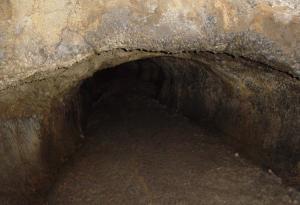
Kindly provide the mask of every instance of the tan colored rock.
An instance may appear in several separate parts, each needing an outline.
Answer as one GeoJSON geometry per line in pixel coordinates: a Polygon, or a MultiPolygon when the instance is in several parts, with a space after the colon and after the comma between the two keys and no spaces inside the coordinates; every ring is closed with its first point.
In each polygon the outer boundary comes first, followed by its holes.
{"type": "Polygon", "coordinates": [[[280,71],[287,72],[294,76],[300,76],[300,17],[299,0],[290,1],[268,0],[235,1],[231,0],[196,1],[176,0],[157,0],[153,1],[135,0],[115,0],[111,1],[91,0],[68,1],[64,0],[47,1],[41,0],[35,1],[31,0],[25,1],[5,0],[0,3],[1,20],[0,25],[0,87],[3,89],[12,83],[17,84],[18,79],[23,79],[41,71],[50,71],[62,66],[69,66],[94,54],[119,48],[134,49],[143,49],[151,51],[158,51],[175,52],[197,50],[205,50],[220,53],[225,52],[233,55],[245,57],[271,65],[280,71]]]}

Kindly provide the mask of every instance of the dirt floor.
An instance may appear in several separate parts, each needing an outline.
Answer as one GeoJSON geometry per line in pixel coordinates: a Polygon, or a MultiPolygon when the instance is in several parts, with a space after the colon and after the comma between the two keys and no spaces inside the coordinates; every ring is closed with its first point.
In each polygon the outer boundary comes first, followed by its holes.
{"type": "Polygon", "coordinates": [[[71,162],[63,168],[57,182],[49,195],[47,204],[52,205],[107,205],[128,205],[158,204],[183,205],[189,204],[202,205],[278,205],[297,204],[300,199],[300,194],[294,190],[283,185],[278,177],[271,172],[267,172],[245,160],[226,145],[221,142],[220,137],[209,132],[180,115],[171,113],[156,101],[136,94],[124,94],[108,98],[98,103],[90,120],[86,137],[87,141],[71,162]]]}

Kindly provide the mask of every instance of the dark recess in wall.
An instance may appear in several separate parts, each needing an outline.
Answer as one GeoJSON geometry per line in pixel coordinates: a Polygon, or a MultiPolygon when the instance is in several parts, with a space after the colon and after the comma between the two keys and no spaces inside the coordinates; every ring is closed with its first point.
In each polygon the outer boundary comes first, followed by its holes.
{"type": "Polygon", "coordinates": [[[231,58],[232,62],[223,63],[220,73],[220,65],[215,61],[210,64],[192,60],[169,57],[157,57],[125,63],[118,66],[97,72],[94,76],[84,81],[80,89],[83,105],[83,124],[87,121],[88,113],[93,111],[93,105],[105,98],[117,93],[121,94],[130,89],[143,89],[145,94],[158,100],[173,112],[179,112],[201,125],[217,131],[223,133],[225,141],[232,145],[246,156],[267,169],[271,168],[286,179],[289,184],[297,184],[297,164],[299,160],[299,142],[298,135],[300,127],[297,123],[299,116],[299,106],[300,92],[297,81],[290,80],[250,62],[244,63],[231,58]]]}

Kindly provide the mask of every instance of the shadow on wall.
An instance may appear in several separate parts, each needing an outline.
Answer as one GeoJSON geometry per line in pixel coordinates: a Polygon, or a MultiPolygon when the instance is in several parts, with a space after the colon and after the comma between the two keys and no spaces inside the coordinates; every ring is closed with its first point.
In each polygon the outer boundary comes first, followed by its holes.
{"type": "MultiPolygon", "coordinates": [[[[273,72],[267,68],[242,59],[236,59],[229,56],[218,56],[213,59],[205,58],[205,60],[192,59],[183,59],[171,57],[163,57],[151,58],[127,63],[97,73],[82,84],[81,91],[86,107],[114,93],[137,86],[152,86],[150,96],[157,99],[163,104],[167,105],[172,110],[181,113],[201,124],[223,133],[224,139],[245,155],[267,168],[272,168],[279,174],[289,179],[289,183],[297,184],[298,169],[297,164],[300,158],[300,140],[298,135],[300,131],[299,117],[300,89],[298,81],[278,72],[273,72]]],[[[146,94],[150,89],[145,89],[146,94]]]]}

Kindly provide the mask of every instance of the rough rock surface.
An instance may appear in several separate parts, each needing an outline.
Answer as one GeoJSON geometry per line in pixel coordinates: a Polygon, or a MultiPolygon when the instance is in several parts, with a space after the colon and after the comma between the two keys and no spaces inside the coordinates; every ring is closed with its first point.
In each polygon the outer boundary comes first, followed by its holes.
{"type": "MultiPolygon", "coordinates": [[[[166,87],[173,91],[162,96],[162,101],[191,117],[201,118],[201,112],[205,111],[213,120],[217,118],[219,128],[228,135],[229,141],[233,141],[255,157],[269,159],[272,166],[283,165],[284,169],[298,173],[296,182],[300,183],[300,140],[299,136],[300,128],[300,0],[249,0],[245,1],[227,0],[110,0],[50,0],[2,0],[0,6],[0,202],[10,197],[17,200],[30,200],[35,193],[45,191],[49,186],[58,167],[75,149],[83,134],[79,121],[84,118],[85,111],[78,91],[82,82],[97,71],[127,62],[149,57],[171,56],[190,61],[195,61],[197,65],[192,67],[196,74],[198,69],[204,69],[211,72],[216,78],[204,75],[195,75],[177,70],[194,63],[178,63],[178,69],[165,69],[173,83],[166,87]],[[193,87],[202,89],[203,93],[194,92],[193,87]],[[194,83],[192,87],[186,86],[187,82],[194,83]],[[211,115],[217,110],[220,115],[211,115]],[[219,95],[209,95],[212,91],[219,95]]],[[[158,61],[158,66],[167,67],[172,63],[164,61],[158,61]]]]}
{"type": "Polygon", "coordinates": [[[276,0],[250,0],[244,1],[226,0],[200,1],[186,0],[115,0],[111,1],[95,0],[57,0],[53,1],[35,0],[22,1],[10,0],[5,0],[0,2],[0,85],[2,89],[12,83],[41,71],[47,71],[69,66],[91,55],[118,48],[133,49],[144,49],[150,51],[156,51],[175,52],[197,50],[206,50],[219,53],[224,52],[238,56],[242,56],[271,65],[296,77],[300,77],[300,17],[299,0],[280,1],[276,0]]]}

